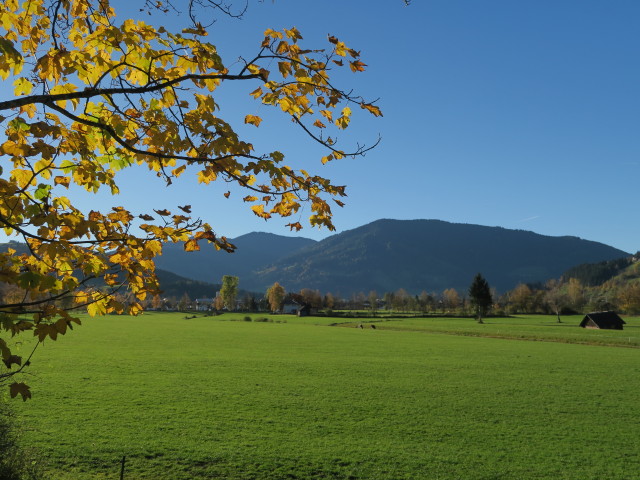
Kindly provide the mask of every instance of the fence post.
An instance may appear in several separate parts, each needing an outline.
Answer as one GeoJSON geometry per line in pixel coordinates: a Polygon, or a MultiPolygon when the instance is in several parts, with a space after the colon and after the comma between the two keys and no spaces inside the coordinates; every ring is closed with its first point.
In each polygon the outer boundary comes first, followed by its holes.
{"type": "Polygon", "coordinates": [[[121,462],[120,480],[124,480],[125,464],[126,460],[126,456],[123,456],[121,462]]]}

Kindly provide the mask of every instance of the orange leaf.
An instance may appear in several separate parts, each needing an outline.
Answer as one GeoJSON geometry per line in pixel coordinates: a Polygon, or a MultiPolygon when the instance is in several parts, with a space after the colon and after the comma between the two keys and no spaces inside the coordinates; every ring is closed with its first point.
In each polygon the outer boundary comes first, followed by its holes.
{"type": "Polygon", "coordinates": [[[359,60],[355,60],[357,61],[350,62],[350,67],[353,72],[364,71],[366,66],[366,64],[365,64],[359,60]]]}
{"type": "Polygon", "coordinates": [[[191,239],[184,243],[184,250],[188,252],[191,251],[199,251],[200,249],[197,240],[193,239],[191,239]]]}
{"type": "Polygon", "coordinates": [[[367,110],[375,116],[377,117],[379,116],[383,116],[383,115],[379,107],[376,106],[371,104],[361,103],[363,104],[360,104],[361,108],[367,110]]]}
{"type": "Polygon", "coordinates": [[[291,223],[284,225],[291,228],[289,229],[299,231],[303,228],[301,224],[298,222],[294,222],[296,223],[291,223]]]}

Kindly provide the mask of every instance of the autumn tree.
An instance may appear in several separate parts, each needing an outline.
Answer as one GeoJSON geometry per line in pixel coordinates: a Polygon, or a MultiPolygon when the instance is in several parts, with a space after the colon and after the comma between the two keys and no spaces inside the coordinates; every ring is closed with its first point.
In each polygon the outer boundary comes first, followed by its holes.
{"type": "Polygon", "coordinates": [[[460,296],[456,290],[452,288],[450,288],[443,291],[442,296],[445,308],[450,312],[454,312],[460,307],[461,301],[460,296]]]}
{"type": "Polygon", "coordinates": [[[256,311],[258,308],[258,304],[253,294],[249,293],[246,293],[243,299],[242,303],[243,305],[243,309],[247,311],[256,311]]]}
{"type": "Polygon", "coordinates": [[[570,278],[567,284],[567,298],[571,306],[575,311],[580,312],[584,306],[585,302],[584,288],[582,284],[578,279],[574,278],[570,278]]]}
{"type": "Polygon", "coordinates": [[[267,289],[265,297],[267,298],[270,308],[272,312],[277,312],[281,310],[286,293],[285,289],[276,281],[272,286],[267,289]]]}
{"type": "Polygon", "coordinates": [[[304,304],[308,305],[313,308],[318,309],[322,307],[322,297],[320,291],[307,288],[302,288],[299,293],[301,297],[304,304]]]}
{"type": "Polygon", "coordinates": [[[519,283],[509,294],[509,298],[510,308],[513,313],[527,313],[531,311],[533,293],[530,287],[525,284],[519,283]]]}
{"type": "Polygon", "coordinates": [[[330,310],[334,308],[335,304],[335,299],[332,293],[329,292],[324,296],[323,301],[323,305],[325,308],[330,310]]]}
{"type": "Polygon", "coordinates": [[[395,292],[393,294],[393,299],[392,301],[394,310],[399,311],[406,312],[408,306],[409,298],[409,294],[404,288],[400,288],[395,292]]]}
{"type": "Polygon", "coordinates": [[[562,309],[568,302],[567,297],[562,288],[561,282],[554,280],[549,280],[546,284],[546,290],[544,296],[544,298],[547,304],[553,311],[556,315],[557,319],[557,323],[562,323],[560,313],[562,309]]]}
{"type": "Polygon", "coordinates": [[[469,288],[469,296],[470,302],[475,309],[477,319],[478,323],[483,323],[482,317],[487,313],[493,302],[493,299],[490,288],[488,283],[479,272],[474,278],[469,288]]]}
{"type": "Polygon", "coordinates": [[[222,279],[222,284],[220,292],[220,296],[222,297],[224,304],[229,311],[235,310],[236,306],[236,299],[238,292],[239,278],[236,276],[224,275],[222,279]]]}
{"type": "Polygon", "coordinates": [[[378,308],[378,294],[375,290],[371,290],[368,295],[367,299],[369,303],[369,307],[371,311],[374,315],[378,308]]]}
{"type": "Polygon", "coordinates": [[[617,296],[621,307],[627,314],[636,315],[640,313],[640,283],[633,283],[629,282],[620,288],[617,296]]]}
{"type": "Polygon", "coordinates": [[[435,302],[434,297],[427,292],[423,290],[419,296],[419,304],[421,312],[425,313],[430,311],[434,306],[435,302]]]}
{"type": "Polygon", "coordinates": [[[221,311],[224,309],[225,305],[224,301],[224,297],[218,293],[214,299],[214,307],[217,311],[221,311]]]}
{"type": "Polygon", "coordinates": [[[184,292],[178,303],[178,309],[182,311],[189,310],[190,310],[192,305],[192,301],[190,297],[187,292],[184,292]]]}
{"type": "MultiPolygon", "coordinates": [[[[12,335],[36,334],[37,341],[54,340],[81,322],[69,309],[84,306],[92,316],[113,312],[135,314],[141,311],[140,301],[159,292],[153,259],[161,254],[163,242],[183,242],[186,251],[199,250],[204,243],[232,252],[235,247],[191,211],[190,205],[160,205],[152,212],[116,205],[108,212],[83,206],[73,199],[73,189],[118,194],[119,171],[131,168],[147,171],[168,186],[178,177],[191,174],[201,183],[228,182],[247,192],[243,199],[260,219],[298,214],[303,203],[310,205],[309,225],[333,228],[330,200],[341,207],[346,188],[286,162],[281,151],[257,151],[247,138],[241,138],[230,123],[218,115],[218,87],[230,83],[242,83],[266,114],[244,116],[244,124],[259,127],[270,108],[289,118],[310,141],[327,149],[321,163],[365,153],[371,147],[359,146],[350,151],[337,143],[335,133],[349,127],[354,107],[380,117],[379,107],[332,82],[333,71],[342,67],[357,73],[366,69],[358,52],[331,35],[325,48],[302,46],[302,35],[295,27],[281,31],[267,30],[253,53],[228,66],[214,45],[206,40],[207,30],[191,15],[192,23],[178,33],[137,20],[119,18],[108,0],[9,0],[0,3],[0,77],[8,87],[0,101],[0,125],[4,130],[0,146],[0,224],[7,236],[27,243],[25,253],[12,248],[0,254],[1,281],[24,290],[25,296],[1,303],[0,331],[12,335]],[[118,290],[129,290],[135,300],[124,306],[112,294],[118,290]],[[98,278],[102,288],[91,285],[98,278]],[[71,307],[62,303],[71,298],[71,307]]],[[[0,382],[11,383],[11,396],[30,397],[29,387],[11,378],[25,366],[6,340],[0,337],[0,355],[8,370],[0,372],[0,382]]],[[[295,219],[287,226],[297,231],[303,226],[295,219]]],[[[225,11],[223,3],[209,2],[225,11]]],[[[207,2],[188,2],[189,7],[207,2]]]]}

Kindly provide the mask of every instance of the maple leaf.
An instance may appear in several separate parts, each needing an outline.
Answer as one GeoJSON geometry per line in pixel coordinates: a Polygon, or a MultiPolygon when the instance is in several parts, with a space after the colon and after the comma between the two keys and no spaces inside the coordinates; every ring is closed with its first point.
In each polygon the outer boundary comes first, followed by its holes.
{"type": "MultiPolygon", "coordinates": [[[[261,126],[262,117],[237,111],[227,118],[216,102],[218,86],[232,82],[254,82],[250,95],[264,108],[299,124],[314,146],[318,142],[326,149],[322,163],[367,151],[359,147],[353,154],[336,148],[335,134],[317,136],[305,127],[316,105],[321,109],[312,126],[328,130],[347,128],[352,118],[347,106],[356,103],[377,117],[383,113],[348,88],[340,89],[332,70],[348,66],[353,72],[365,69],[358,52],[329,34],[330,50],[307,47],[298,28],[265,31],[258,54],[247,64],[239,62],[226,66],[214,46],[203,39],[211,30],[196,21],[176,33],[131,18],[120,18],[107,0],[31,1],[6,0],[0,3],[0,76],[12,95],[0,101],[0,122],[3,127],[0,153],[5,171],[0,183],[0,215],[6,236],[29,236],[29,252],[20,254],[10,248],[1,256],[3,288],[19,290],[16,311],[33,312],[31,320],[10,321],[0,319],[0,330],[18,336],[30,331],[40,343],[68,333],[77,321],[65,308],[85,308],[91,316],[119,313],[137,314],[142,310],[141,301],[160,292],[154,262],[165,242],[183,242],[186,251],[197,251],[198,241],[207,240],[217,249],[232,252],[236,249],[225,237],[216,237],[209,225],[190,217],[191,205],[177,207],[186,215],[173,215],[166,209],[154,208],[155,216],[144,213],[134,217],[129,207],[87,208],[60,194],[65,189],[118,195],[122,170],[132,169],[140,175],[138,187],[150,200],[161,201],[163,196],[141,176],[148,171],[170,187],[175,178],[192,174],[202,184],[227,182],[234,185],[222,195],[229,199],[235,187],[245,192],[239,196],[259,218],[286,217],[300,211],[303,202],[311,206],[310,225],[333,228],[328,198],[344,195],[344,188],[319,175],[287,166],[281,151],[260,151],[236,130],[242,123],[261,126]],[[100,289],[88,289],[86,277],[100,279],[100,289]],[[126,293],[127,303],[117,298],[126,293]],[[28,75],[20,72],[28,64],[28,75]]],[[[18,359],[0,337],[0,352],[6,367],[17,365],[18,359]]],[[[27,385],[12,384],[12,396],[31,397],[27,385]]],[[[294,141],[285,130],[273,140],[294,141]]],[[[300,221],[286,224],[292,230],[302,229],[300,221]]]]}
{"type": "Polygon", "coordinates": [[[32,398],[32,393],[31,395],[30,387],[24,383],[13,382],[10,386],[10,394],[11,398],[15,398],[17,395],[21,395],[24,402],[28,399],[32,398]]]}
{"type": "Polygon", "coordinates": [[[379,107],[376,106],[371,104],[361,103],[360,105],[362,109],[366,109],[367,110],[375,116],[377,117],[379,116],[383,116],[382,112],[379,107]]]}
{"type": "Polygon", "coordinates": [[[262,120],[260,117],[253,115],[246,115],[244,122],[246,124],[252,124],[257,127],[259,126],[262,120]]]}
{"type": "Polygon", "coordinates": [[[197,251],[201,250],[196,239],[191,239],[184,243],[184,250],[188,252],[193,251],[197,251]]]}
{"type": "Polygon", "coordinates": [[[353,72],[356,72],[365,71],[365,67],[368,66],[359,60],[355,60],[357,61],[349,62],[350,67],[353,72]]]}
{"type": "Polygon", "coordinates": [[[284,225],[288,227],[289,227],[292,232],[295,228],[296,231],[300,231],[303,227],[302,226],[299,222],[294,222],[296,223],[291,223],[284,225]]]}

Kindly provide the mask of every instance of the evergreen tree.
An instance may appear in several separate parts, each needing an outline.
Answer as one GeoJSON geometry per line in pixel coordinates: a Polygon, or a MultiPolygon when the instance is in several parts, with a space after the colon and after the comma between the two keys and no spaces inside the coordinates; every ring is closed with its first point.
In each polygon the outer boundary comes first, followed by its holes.
{"type": "Polygon", "coordinates": [[[490,288],[488,283],[479,272],[475,277],[469,289],[469,295],[471,304],[475,307],[478,323],[483,323],[482,317],[483,317],[492,305],[493,301],[490,288]]]}

